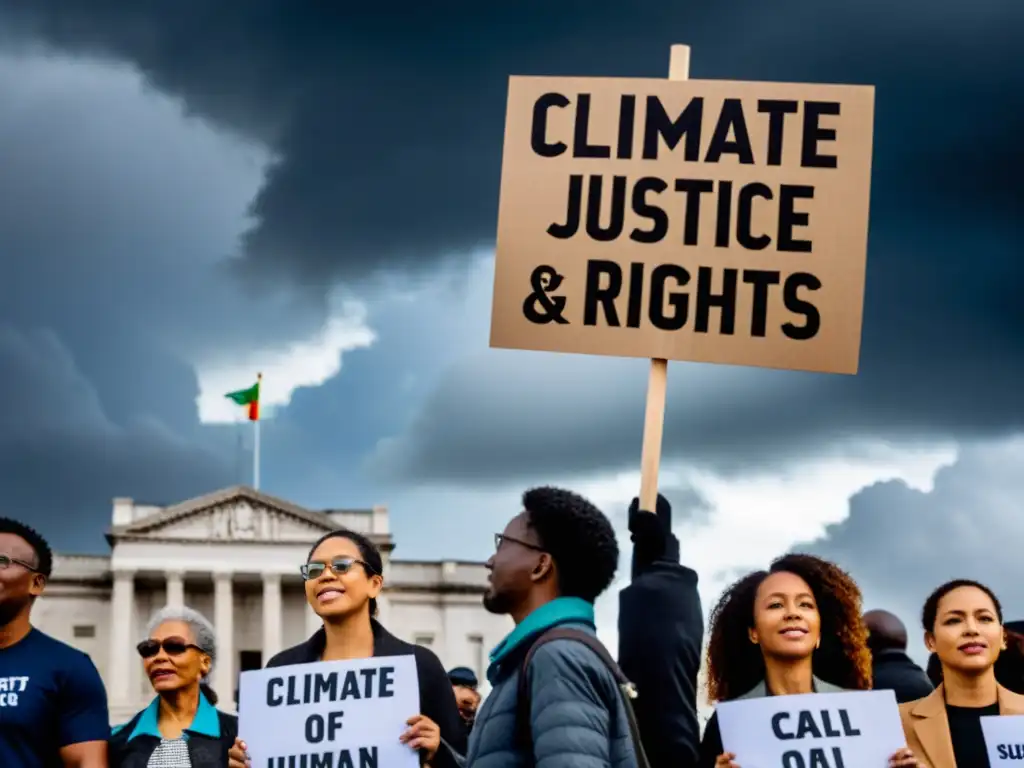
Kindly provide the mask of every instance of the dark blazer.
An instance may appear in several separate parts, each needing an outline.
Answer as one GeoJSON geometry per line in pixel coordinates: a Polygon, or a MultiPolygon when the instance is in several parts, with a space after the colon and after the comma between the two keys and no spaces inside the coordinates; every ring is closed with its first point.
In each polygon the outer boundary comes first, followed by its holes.
{"type": "MultiPolygon", "coordinates": [[[[228,763],[228,752],[238,735],[238,722],[237,717],[218,710],[200,693],[200,705],[193,723],[184,733],[187,742],[192,768],[225,768],[228,763]]],[[[151,756],[161,739],[157,724],[159,701],[158,696],[152,703],[123,725],[114,728],[108,741],[109,759],[109,768],[146,768],[151,756]]]]}
{"type": "MultiPolygon", "coordinates": [[[[420,699],[420,712],[408,715],[421,714],[431,719],[438,725],[442,739],[461,756],[466,754],[466,730],[458,710],[454,693],[446,672],[437,656],[427,648],[407,643],[393,636],[377,620],[371,619],[374,641],[374,657],[413,655],[416,662],[420,699]]],[[[267,668],[320,661],[326,644],[326,631],[322,628],[304,642],[278,653],[266,664],[267,668]]],[[[431,764],[433,768],[457,768],[458,764],[442,744],[431,764]]]]}
{"type": "Polygon", "coordinates": [[[905,652],[895,649],[876,650],[872,654],[872,664],[873,690],[893,690],[899,704],[927,697],[935,688],[922,668],[914,663],[905,652]]]}

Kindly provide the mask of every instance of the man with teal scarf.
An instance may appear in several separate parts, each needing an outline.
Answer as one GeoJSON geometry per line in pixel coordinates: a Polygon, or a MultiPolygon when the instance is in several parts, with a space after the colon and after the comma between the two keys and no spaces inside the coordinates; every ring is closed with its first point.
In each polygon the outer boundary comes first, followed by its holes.
{"type": "Polygon", "coordinates": [[[484,599],[485,608],[494,613],[511,615],[516,627],[491,653],[487,677],[494,688],[478,712],[466,760],[468,768],[635,768],[637,762],[616,679],[595,652],[580,641],[556,639],[538,648],[526,671],[530,702],[530,740],[525,744],[516,731],[520,668],[533,642],[551,627],[569,628],[595,636],[594,601],[612,583],[620,555],[611,522],[587,500],[566,490],[539,487],[524,494],[523,509],[495,538],[495,553],[488,562],[490,587],[484,599]]]}

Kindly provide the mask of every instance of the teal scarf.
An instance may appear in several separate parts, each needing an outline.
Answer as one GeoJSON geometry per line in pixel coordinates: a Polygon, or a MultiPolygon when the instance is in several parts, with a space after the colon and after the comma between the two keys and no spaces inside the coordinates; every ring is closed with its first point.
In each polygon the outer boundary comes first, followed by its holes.
{"type": "Polygon", "coordinates": [[[487,671],[488,680],[494,684],[501,662],[528,639],[533,637],[556,625],[570,622],[587,624],[596,628],[593,604],[580,598],[562,597],[545,604],[533,611],[521,622],[491,652],[489,658],[491,662],[487,671]]]}

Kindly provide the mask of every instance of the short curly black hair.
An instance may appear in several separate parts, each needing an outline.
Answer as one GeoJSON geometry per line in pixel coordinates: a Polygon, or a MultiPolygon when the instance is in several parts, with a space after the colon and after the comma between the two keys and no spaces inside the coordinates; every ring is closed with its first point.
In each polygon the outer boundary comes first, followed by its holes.
{"type": "Polygon", "coordinates": [[[927,598],[922,609],[922,626],[925,631],[930,633],[934,631],[938,613],[938,606],[941,599],[954,590],[963,587],[971,587],[979,590],[987,595],[992,601],[998,620],[1002,625],[1003,619],[1003,613],[1001,604],[993,591],[988,587],[976,581],[968,579],[956,579],[947,582],[936,588],[927,598]]]}
{"type": "Polygon", "coordinates": [[[619,548],[614,530],[608,518],[593,504],[579,495],[564,489],[549,487],[540,487],[526,491],[521,499],[526,512],[528,525],[535,530],[545,551],[550,554],[557,568],[560,595],[568,597],[576,597],[592,603],[611,583],[617,570],[619,558],[619,548]]]}
{"type": "Polygon", "coordinates": [[[51,548],[43,536],[33,528],[17,520],[0,516],[0,533],[14,534],[26,541],[35,553],[35,561],[34,566],[36,571],[48,579],[52,575],[53,561],[53,556],[51,548]]]}

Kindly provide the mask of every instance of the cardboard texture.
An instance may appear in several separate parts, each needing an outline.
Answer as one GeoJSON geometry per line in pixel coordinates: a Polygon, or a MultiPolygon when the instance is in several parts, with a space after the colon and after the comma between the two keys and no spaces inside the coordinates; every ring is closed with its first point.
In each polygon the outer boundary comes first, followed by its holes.
{"type": "Polygon", "coordinates": [[[685,80],[514,76],[510,78],[501,184],[491,336],[492,347],[692,361],[851,374],[858,369],[865,281],[875,88],[859,86],[685,80]],[[578,227],[566,226],[574,184],[580,209],[578,227]],[[590,197],[600,183],[600,208],[588,212],[590,197]],[[538,286],[550,292],[539,301],[530,298],[538,286]]]}

